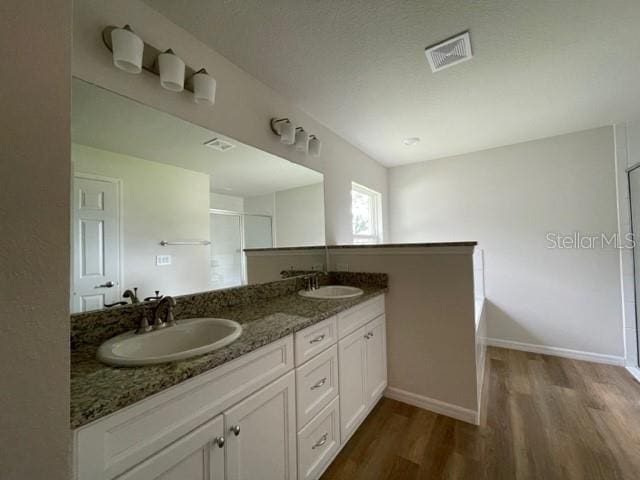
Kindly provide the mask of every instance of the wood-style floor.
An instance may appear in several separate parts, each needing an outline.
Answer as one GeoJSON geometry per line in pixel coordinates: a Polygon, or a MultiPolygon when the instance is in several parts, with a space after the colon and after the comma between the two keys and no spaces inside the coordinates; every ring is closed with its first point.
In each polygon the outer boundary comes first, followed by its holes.
{"type": "Polygon", "coordinates": [[[475,480],[522,479],[550,480],[557,479],[640,479],[640,386],[624,368],[490,347],[487,352],[481,425],[475,426],[385,398],[375,408],[323,476],[323,480],[350,479],[471,479],[475,480]]]}

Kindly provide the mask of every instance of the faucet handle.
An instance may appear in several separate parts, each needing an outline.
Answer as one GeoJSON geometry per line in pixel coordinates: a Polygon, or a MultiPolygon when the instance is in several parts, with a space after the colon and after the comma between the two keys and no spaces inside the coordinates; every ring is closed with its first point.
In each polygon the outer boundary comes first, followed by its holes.
{"type": "Polygon", "coordinates": [[[143,307],[142,314],[142,318],[139,327],[136,331],[135,333],[138,334],[146,333],[152,330],[154,328],[149,324],[148,313],[147,309],[143,307]]]}

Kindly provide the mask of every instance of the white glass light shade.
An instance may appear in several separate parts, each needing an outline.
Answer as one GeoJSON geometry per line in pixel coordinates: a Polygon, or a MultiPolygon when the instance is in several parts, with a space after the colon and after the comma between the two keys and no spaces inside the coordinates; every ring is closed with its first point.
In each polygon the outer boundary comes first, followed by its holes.
{"type": "Polygon", "coordinates": [[[280,123],[280,139],[281,143],[288,145],[294,144],[295,140],[296,129],[293,124],[288,121],[280,123]]]}
{"type": "Polygon", "coordinates": [[[160,81],[163,88],[175,92],[180,92],[184,89],[185,62],[172,52],[166,52],[158,55],[158,62],[160,77],[160,81]]]}
{"type": "Polygon", "coordinates": [[[194,99],[196,103],[207,103],[213,105],[215,101],[216,84],[216,80],[205,72],[198,72],[193,77],[194,99]]]}
{"type": "Polygon", "coordinates": [[[309,135],[304,129],[297,129],[295,135],[295,148],[298,150],[306,153],[308,151],[309,135]]]}
{"type": "Polygon", "coordinates": [[[320,140],[316,137],[314,137],[309,140],[308,152],[314,157],[318,157],[320,155],[321,149],[321,144],[320,140]]]}
{"type": "Polygon", "coordinates": [[[113,62],[116,67],[126,72],[136,74],[141,72],[144,46],[144,41],[134,33],[124,28],[118,28],[111,31],[113,62]]]}

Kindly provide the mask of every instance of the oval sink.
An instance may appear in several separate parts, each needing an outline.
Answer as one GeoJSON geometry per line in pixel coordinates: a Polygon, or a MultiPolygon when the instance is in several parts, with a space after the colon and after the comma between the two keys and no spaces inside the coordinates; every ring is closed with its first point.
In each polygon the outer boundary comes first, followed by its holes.
{"type": "Polygon", "coordinates": [[[336,285],[331,285],[329,286],[323,286],[315,290],[300,290],[299,295],[310,298],[321,299],[345,299],[358,297],[363,294],[363,290],[356,287],[336,285]]]}
{"type": "Polygon", "coordinates": [[[109,365],[122,366],[137,366],[154,364],[180,360],[207,353],[227,345],[239,337],[242,331],[242,325],[232,320],[213,318],[194,318],[177,321],[177,325],[139,335],[132,331],[117,336],[103,343],[99,348],[97,354],[97,359],[109,365]]]}

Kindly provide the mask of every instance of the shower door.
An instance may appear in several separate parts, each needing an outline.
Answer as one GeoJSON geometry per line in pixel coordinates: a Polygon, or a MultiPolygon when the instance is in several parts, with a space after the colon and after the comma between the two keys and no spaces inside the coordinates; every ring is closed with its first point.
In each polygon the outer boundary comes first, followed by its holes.
{"type": "Polygon", "coordinates": [[[634,269],[635,301],[636,311],[636,341],[638,344],[638,352],[640,352],[640,337],[638,334],[638,321],[640,306],[640,166],[628,170],[630,204],[631,210],[631,228],[634,236],[635,244],[633,249],[634,269]]]}
{"type": "Polygon", "coordinates": [[[242,255],[242,218],[240,214],[224,213],[218,213],[210,212],[210,219],[211,257],[210,281],[212,289],[227,288],[242,285],[244,277],[242,255]]]}

